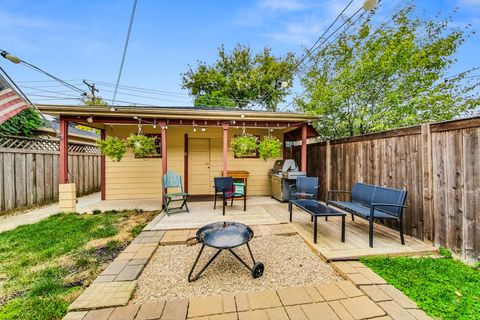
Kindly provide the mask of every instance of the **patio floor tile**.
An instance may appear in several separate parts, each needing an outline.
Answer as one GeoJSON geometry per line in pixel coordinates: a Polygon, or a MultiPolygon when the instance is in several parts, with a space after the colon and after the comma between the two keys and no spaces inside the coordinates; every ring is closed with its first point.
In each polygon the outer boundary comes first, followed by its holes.
{"type": "Polygon", "coordinates": [[[223,306],[222,296],[218,295],[219,296],[199,297],[195,297],[190,299],[188,311],[188,317],[197,317],[218,314],[224,313],[223,306]]]}
{"type": "Polygon", "coordinates": [[[338,320],[339,318],[330,306],[325,302],[321,302],[323,303],[318,303],[299,306],[309,320],[321,319],[324,320],[338,320]]]}
{"type": "Polygon", "coordinates": [[[400,306],[399,304],[394,301],[387,301],[385,302],[380,302],[379,304],[387,313],[392,319],[397,320],[415,320],[415,317],[411,314],[405,309],[400,306]]]}
{"type": "Polygon", "coordinates": [[[361,285],[369,285],[373,284],[372,281],[367,278],[362,274],[358,273],[354,273],[350,274],[346,274],[347,279],[348,279],[358,286],[361,285]]]}
{"type": "Polygon", "coordinates": [[[179,300],[167,301],[164,308],[163,313],[160,319],[163,320],[171,320],[186,319],[188,307],[188,299],[177,299],[179,300]]]}
{"type": "Polygon", "coordinates": [[[349,281],[342,281],[335,284],[350,298],[360,296],[364,294],[354,285],[349,281]]]}
{"type": "Polygon", "coordinates": [[[226,313],[224,314],[214,315],[199,317],[191,318],[187,318],[190,320],[237,320],[238,318],[238,317],[237,313],[226,313]]]}
{"type": "Polygon", "coordinates": [[[407,309],[408,312],[416,318],[414,319],[421,320],[427,320],[431,319],[423,310],[417,309],[407,309]]]}
{"type": "Polygon", "coordinates": [[[325,300],[329,301],[347,298],[346,294],[335,284],[333,283],[326,283],[328,284],[317,285],[316,287],[325,300]]]}
{"type": "Polygon", "coordinates": [[[369,268],[367,267],[363,268],[356,268],[357,271],[364,276],[374,284],[386,284],[387,282],[381,277],[369,268]]]}
{"type": "Polygon", "coordinates": [[[416,303],[406,296],[403,292],[391,285],[382,285],[378,287],[382,290],[395,301],[402,307],[407,309],[409,308],[413,309],[417,308],[417,307],[416,303]]]}
{"type": "Polygon", "coordinates": [[[87,313],[87,311],[73,311],[75,312],[70,312],[65,315],[62,320],[82,320],[85,316],[87,313]]]}
{"type": "Polygon", "coordinates": [[[165,306],[165,301],[160,301],[158,302],[148,302],[142,305],[139,310],[135,319],[138,320],[155,320],[160,319],[162,313],[165,306]]]}
{"type": "Polygon", "coordinates": [[[131,281],[137,279],[141,273],[145,265],[143,264],[139,264],[141,265],[127,265],[123,270],[115,279],[115,281],[131,281]]]}
{"type": "Polygon", "coordinates": [[[109,309],[104,309],[94,310],[87,313],[83,320],[107,320],[110,315],[113,311],[113,308],[107,308],[109,309]]]}
{"type": "Polygon", "coordinates": [[[284,308],[282,307],[276,307],[278,308],[273,308],[258,310],[249,311],[241,312],[238,313],[238,319],[241,320],[289,320],[289,318],[284,308]]]}
{"type": "Polygon", "coordinates": [[[364,319],[382,316],[386,313],[366,296],[362,296],[360,297],[345,299],[340,301],[343,305],[352,315],[356,319],[364,319]]]}
{"type": "Polygon", "coordinates": [[[133,320],[135,317],[140,307],[139,305],[127,305],[127,306],[115,308],[115,310],[113,311],[108,319],[111,320],[133,320]]]}
{"type": "Polygon", "coordinates": [[[277,290],[277,293],[280,298],[281,301],[284,306],[303,304],[311,303],[314,302],[308,293],[305,289],[306,288],[298,287],[296,288],[286,288],[277,290]]]}
{"type": "Polygon", "coordinates": [[[354,320],[353,316],[349,313],[341,303],[339,300],[335,300],[337,301],[332,301],[328,302],[329,306],[333,309],[337,316],[342,320],[354,320]]]}
{"type": "Polygon", "coordinates": [[[375,302],[388,301],[393,299],[389,296],[382,290],[377,286],[375,285],[362,285],[364,286],[360,286],[361,290],[364,292],[375,302]]]}
{"type": "Polygon", "coordinates": [[[337,261],[339,262],[332,262],[331,264],[333,268],[337,270],[340,274],[357,273],[357,270],[351,265],[347,262],[341,261],[337,261]]]}
{"type": "Polygon", "coordinates": [[[127,304],[136,286],[136,281],[127,281],[125,282],[93,283],[69,306],[69,310],[89,310],[99,308],[103,308],[119,306],[123,306],[127,304]]]}
{"type": "Polygon", "coordinates": [[[251,310],[271,308],[283,306],[277,294],[273,289],[268,291],[249,293],[247,293],[248,304],[251,310]]]}
{"type": "Polygon", "coordinates": [[[321,302],[326,301],[314,286],[306,286],[305,289],[309,295],[313,302],[321,302]]]}

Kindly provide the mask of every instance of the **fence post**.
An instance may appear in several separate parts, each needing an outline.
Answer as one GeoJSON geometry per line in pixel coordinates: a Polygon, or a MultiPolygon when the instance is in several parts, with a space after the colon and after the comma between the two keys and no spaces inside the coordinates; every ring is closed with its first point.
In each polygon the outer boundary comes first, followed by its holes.
{"type": "Polygon", "coordinates": [[[433,203],[433,171],[432,148],[432,138],[430,124],[426,123],[421,125],[421,142],[422,164],[422,170],[423,188],[422,192],[423,204],[423,231],[425,240],[434,241],[434,233],[435,227],[433,203]]]}
{"type": "Polygon", "coordinates": [[[328,195],[328,191],[331,190],[331,147],[330,142],[328,139],[326,142],[326,151],[325,168],[326,172],[325,173],[325,177],[326,183],[325,181],[327,195],[328,195]]]}

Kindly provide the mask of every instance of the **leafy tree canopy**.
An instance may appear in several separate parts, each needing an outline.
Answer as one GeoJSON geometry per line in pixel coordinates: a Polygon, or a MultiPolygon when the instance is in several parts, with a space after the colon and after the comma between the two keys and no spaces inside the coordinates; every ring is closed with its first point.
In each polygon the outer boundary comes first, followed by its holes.
{"type": "Polygon", "coordinates": [[[31,108],[27,108],[6,121],[0,125],[0,134],[20,136],[32,136],[35,130],[43,124],[43,122],[38,112],[31,108]]]}
{"type": "Polygon", "coordinates": [[[414,5],[408,4],[394,13],[392,20],[373,28],[370,19],[365,19],[359,27],[341,36],[333,43],[324,49],[319,51],[311,67],[302,73],[301,81],[306,93],[295,100],[300,110],[324,116],[317,128],[322,135],[328,138],[336,138],[379,131],[418,124],[422,122],[448,120],[461,115],[466,115],[473,111],[480,101],[478,93],[478,83],[470,83],[465,78],[470,72],[463,73],[447,78],[447,72],[455,61],[454,55],[459,47],[473,32],[468,31],[469,25],[462,28],[450,28],[451,18],[441,18],[437,15],[433,19],[417,16],[414,5]]]}
{"type": "Polygon", "coordinates": [[[231,52],[227,52],[223,45],[218,49],[218,58],[212,65],[208,65],[204,62],[199,61],[196,69],[189,65],[189,70],[182,74],[182,87],[188,90],[195,99],[195,106],[202,106],[242,108],[256,104],[260,104],[264,109],[276,111],[278,105],[290,92],[290,88],[284,89],[277,89],[275,84],[278,80],[292,82],[296,60],[293,54],[289,53],[284,56],[274,56],[269,48],[264,48],[261,52],[254,54],[248,46],[237,44],[231,52]]]}

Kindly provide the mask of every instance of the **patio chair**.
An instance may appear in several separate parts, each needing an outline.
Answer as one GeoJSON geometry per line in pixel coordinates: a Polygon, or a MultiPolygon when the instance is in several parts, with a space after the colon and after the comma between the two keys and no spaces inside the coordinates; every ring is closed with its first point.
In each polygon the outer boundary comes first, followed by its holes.
{"type": "Polygon", "coordinates": [[[289,186],[290,192],[290,200],[293,200],[301,198],[308,199],[317,199],[318,190],[319,186],[318,185],[318,177],[300,177],[302,176],[296,178],[296,183],[289,186]],[[292,190],[295,188],[295,191],[292,190]]]}
{"type": "Polygon", "coordinates": [[[176,173],[169,170],[162,178],[163,186],[163,201],[164,209],[167,214],[173,213],[184,212],[184,211],[189,212],[187,202],[189,194],[183,191],[182,181],[182,177],[176,173]],[[178,207],[171,207],[171,202],[181,202],[181,205],[178,207]],[[176,189],[176,192],[168,193],[168,189],[176,189]]]}
{"type": "Polygon", "coordinates": [[[223,211],[223,215],[225,215],[225,208],[228,199],[231,199],[231,206],[233,206],[233,202],[234,198],[239,198],[243,197],[244,203],[244,211],[246,211],[246,187],[244,183],[234,182],[232,177],[215,177],[214,180],[215,195],[214,198],[214,209],[216,209],[217,194],[222,196],[223,211]]]}

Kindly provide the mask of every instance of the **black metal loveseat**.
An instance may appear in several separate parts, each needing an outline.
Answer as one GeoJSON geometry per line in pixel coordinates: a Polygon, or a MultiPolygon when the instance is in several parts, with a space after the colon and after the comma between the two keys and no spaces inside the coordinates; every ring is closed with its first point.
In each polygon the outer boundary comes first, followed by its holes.
{"type": "Polygon", "coordinates": [[[402,223],[402,216],[405,205],[407,191],[366,184],[357,182],[353,186],[352,191],[334,190],[328,191],[326,200],[327,205],[332,205],[351,213],[353,221],[355,215],[363,218],[369,220],[369,246],[373,248],[373,223],[375,218],[382,219],[394,219],[398,221],[401,242],[404,246],[404,239],[402,223]],[[331,200],[330,196],[339,193],[346,193],[351,195],[351,201],[337,201],[331,200]]]}

